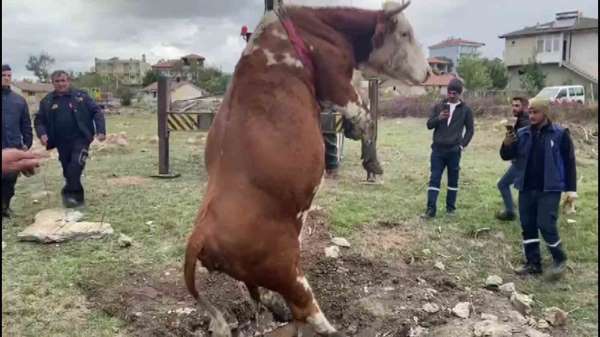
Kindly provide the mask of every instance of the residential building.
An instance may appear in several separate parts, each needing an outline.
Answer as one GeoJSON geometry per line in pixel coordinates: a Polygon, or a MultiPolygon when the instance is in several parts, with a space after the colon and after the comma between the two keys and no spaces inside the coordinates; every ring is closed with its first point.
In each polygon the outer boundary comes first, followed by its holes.
{"type": "Polygon", "coordinates": [[[95,58],[95,65],[94,69],[97,74],[114,78],[118,78],[123,84],[130,85],[141,85],[146,72],[151,69],[150,64],[146,62],[146,58],[143,54],[141,60],[129,58],[131,59],[121,59],[114,57],[106,60],[95,58]]]}
{"type": "Polygon", "coordinates": [[[504,61],[508,69],[509,77],[508,89],[515,90],[522,90],[521,81],[523,73],[523,67],[532,62],[538,63],[542,72],[546,75],[545,86],[570,85],[585,85],[587,95],[593,93],[597,98],[598,72],[598,19],[584,16],[578,11],[556,13],[554,21],[528,27],[498,36],[505,39],[504,61]]]}
{"type": "MultiPolygon", "coordinates": [[[[170,101],[172,102],[197,98],[207,96],[208,92],[204,90],[185,80],[181,80],[177,81],[170,81],[170,101]]],[[[144,100],[153,100],[157,98],[157,93],[158,85],[156,81],[142,89],[142,91],[145,95],[144,100]]]]}
{"type": "Polygon", "coordinates": [[[448,73],[455,73],[459,62],[460,58],[466,56],[475,56],[479,54],[478,49],[486,44],[472,41],[451,37],[441,42],[433,45],[429,47],[429,54],[430,58],[445,58],[450,61],[448,67],[448,73]]]}
{"type": "Polygon", "coordinates": [[[24,97],[28,105],[30,112],[32,113],[38,110],[40,100],[44,98],[47,94],[54,90],[53,84],[48,83],[44,83],[24,81],[14,81],[11,86],[11,90],[24,97]]]}
{"type": "Polygon", "coordinates": [[[189,54],[177,59],[161,60],[152,66],[152,69],[165,76],[175,78],[179,78],[183,80],[188,80],[190,81],[195,80],[193,72],[193,68],[203,68],[205,57],[195,54],[189,54]]]}
{"type": "Polygon", "coordinates": [[[382,83],[382,92],[386,94],[392,94],[404,96],[420,96],[429,93],[435,93],[443,96],[447,94],[447,87],[450,81],[455,78],[459,78],[457,74],[451,73],[450,62],[443,57],[441,58],[432,57],[428,58],[428,62],[433,71],[426,81],[420,85],[408,85],[399,81],[388,80],[382,83]]]}
{"type": "Polygon", "coordinates": [[[430,57],[429,59],[428,57],[428,62],[434,74],[443,74],[450,73],[452,69],[451,70],[450,64],[450,60],[446,59],[445,57],[439,58],[434,57],[430,57]]]}

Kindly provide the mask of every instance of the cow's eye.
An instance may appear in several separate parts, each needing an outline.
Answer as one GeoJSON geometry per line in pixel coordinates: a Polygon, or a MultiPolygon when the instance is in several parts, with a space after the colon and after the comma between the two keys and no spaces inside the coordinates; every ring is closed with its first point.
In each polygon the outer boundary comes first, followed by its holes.
{"type": "Polygon", "coordinates": [[[408,33],[405,32],[400,35],[403,37],[408,37],[408,33]]]}

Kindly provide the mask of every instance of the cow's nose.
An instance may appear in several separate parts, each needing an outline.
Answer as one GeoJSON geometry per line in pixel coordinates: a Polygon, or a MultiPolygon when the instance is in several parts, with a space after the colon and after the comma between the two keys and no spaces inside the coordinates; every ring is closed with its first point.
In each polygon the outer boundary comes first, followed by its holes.
{"type": "Polygon", "coordinates": [[[427,80],[431,77],[433,73],[431,67],[428,67],[426,73],[425,80],[424,78],[423,83],[427,82],[427,80]]]}

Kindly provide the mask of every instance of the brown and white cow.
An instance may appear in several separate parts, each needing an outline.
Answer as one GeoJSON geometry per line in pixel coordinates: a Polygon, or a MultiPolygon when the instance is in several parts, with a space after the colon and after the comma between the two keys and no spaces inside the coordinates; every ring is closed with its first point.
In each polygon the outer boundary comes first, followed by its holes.
{"type": "Polygon", "coordinates": [[[195,282],[195,267],[198,259],[209,271],[220,271],[246,284],[253,298],[269,306],[269,297],[260,288],[280,293],[290,307],[296,325],[309,324],[319,334],[329,336],[339,335],[321,311],[300,265],[300,234],[304,219],[322,179],[324,171],[324,146],[320,128],[320,111],[323,106],[332,105],[356,125],[357,137],[368,137],[372,122],[360,97],[351,83],[353,70],[359,68],[367,72],[413,83],[424,83],[430,71],[410,24],[402,13],[408,4],[387,3],[384,9],[379,11],[344,8],[287,7],[285,12],[296,33],[290,33],[289,26],[283,27],[281,18],[272,12],[266,13],[251,38],[238,63],[222,104],[207,137],[205,158],[208,174],[207,189],[187,246],[185,261],[185,281],[190,292],[212,315],[212,329],[215,336],[230,336],[230,331],[221,314],[197,292],[195,282]],[[300,38],[307,54],[299,55],[296,36],[300,38]]]}

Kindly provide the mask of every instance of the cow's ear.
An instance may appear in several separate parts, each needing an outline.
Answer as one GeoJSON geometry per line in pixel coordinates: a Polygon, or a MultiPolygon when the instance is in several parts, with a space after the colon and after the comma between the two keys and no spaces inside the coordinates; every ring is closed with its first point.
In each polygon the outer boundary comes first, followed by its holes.
{"type": "Polygon", "coordinates": [[[372,44],[374,49],[380,48],[383,45],[386,31],[386,26],[385,19],[381,15],[377,20],[372,39],[372,44]]]}

